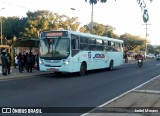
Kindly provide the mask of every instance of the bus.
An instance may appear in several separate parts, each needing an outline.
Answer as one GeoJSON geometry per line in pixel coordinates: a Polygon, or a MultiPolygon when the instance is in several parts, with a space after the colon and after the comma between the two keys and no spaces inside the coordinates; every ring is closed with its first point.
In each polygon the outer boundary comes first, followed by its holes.
{"type": "Polygon", "coordinates": [[[39,63],[40,71],[54,71],[55,74],[60,74],[63,72],[71,73],[75,72],[79,72],[81,76],[85,75],[86,71],[90,70],[99,69],[103,69],[107,68],[107,69],[111,70],[115,67],[119,66],[123,64],[123,44],[124,44],[122,40],[110,38],[108,37],[95,35],[68,30],[54,30],[52,31],[47,31],[41,32],[40,38],[39,59],[39,63]]]}

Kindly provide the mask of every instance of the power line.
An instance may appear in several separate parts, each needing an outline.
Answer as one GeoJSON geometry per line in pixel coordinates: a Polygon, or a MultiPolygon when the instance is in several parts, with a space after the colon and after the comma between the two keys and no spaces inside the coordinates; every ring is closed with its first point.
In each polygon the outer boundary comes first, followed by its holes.
{"type": "Polygon", "coordinates": [[[8,4],[14,6],[12,5],[22,8],[29,10],[36,10],[34,9],[33,9],[19,5],[9,2],[4,1],[2,0],[1,3],[3,3],[8,4]]]}

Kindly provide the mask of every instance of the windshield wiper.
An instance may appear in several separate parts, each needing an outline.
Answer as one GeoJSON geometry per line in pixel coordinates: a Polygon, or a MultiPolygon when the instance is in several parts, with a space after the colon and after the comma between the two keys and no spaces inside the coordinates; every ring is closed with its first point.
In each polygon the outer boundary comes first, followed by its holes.
{"type": "Polygon", "coordinates": [[[55,45],[55,50],[57,48],[59,41],[61,38],[62,37],[59,37],[55,45]]]}

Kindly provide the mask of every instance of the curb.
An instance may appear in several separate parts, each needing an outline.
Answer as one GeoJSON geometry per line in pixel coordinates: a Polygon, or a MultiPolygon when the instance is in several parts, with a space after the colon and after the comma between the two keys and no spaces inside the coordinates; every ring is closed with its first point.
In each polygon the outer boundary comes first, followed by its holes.
{"type": "Polygon", "coordinates": [[[12,77],[10,77],[4,76],[0,78],[0,80],[10,80],[17,79],[28,78],[34,76],[44,75],[53,74],[55,72],[44,72],[46,73],[43,73],[39,74],[41,73],[37,74],[25,75],[20,75],[16,76],[16,75],[12,77]]]}

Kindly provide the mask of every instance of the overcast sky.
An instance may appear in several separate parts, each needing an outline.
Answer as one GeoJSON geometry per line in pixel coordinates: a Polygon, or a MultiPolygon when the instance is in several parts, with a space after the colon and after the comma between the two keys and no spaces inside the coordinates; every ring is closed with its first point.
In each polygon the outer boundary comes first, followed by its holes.
{"type": "MultiPolygon", "coordinates": [[[[129,33],[134,35],[138,35],[142,37],[145,37],[146,33],[144,24],[143,19],[142,17],[143,13],[137,2],[137,0],[115,0],[107,0],[107,3],[101,4],[103,3],[99,3],[94,6],[94,21],[105,25],[110,25],[116,28],[116,29],[115,33],[120,34],[129,33]]],[[[67,16],[74,17],[79,17],[79,21],[83,24],[81,25],[88,24],[91,20],[91,6],[90,4],[85,2],[85,0],[0,0],[0,16],[13,16],[26,17],[26,12],[30,11],[41,10],[47,10],[59,13],[60,14],[66,14],[67,16]],[[74,8],[77,10],[70,10],[70,8],[74,8]],[[6,8],[4,9],[2,11],[2,8],[6,8]]],[[[146,2],[146,7],[148,10],[149,15],[149,19],[148,24],[152,24],[148,26],[148,34],[149,34],[148,38],[151,42],[153,44],[160,44],[159,29],[160,31],[160,12],[159,14],[160,6],[160,0],[155,0],[151,3],[150,4],[150,0],[144,0],[145,4],[146,2]]]]}

